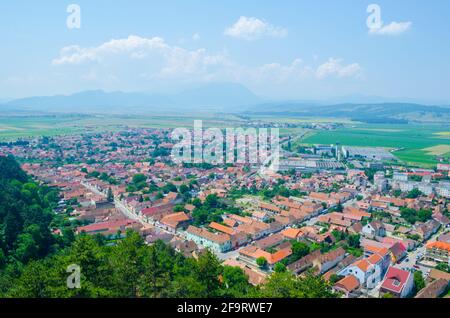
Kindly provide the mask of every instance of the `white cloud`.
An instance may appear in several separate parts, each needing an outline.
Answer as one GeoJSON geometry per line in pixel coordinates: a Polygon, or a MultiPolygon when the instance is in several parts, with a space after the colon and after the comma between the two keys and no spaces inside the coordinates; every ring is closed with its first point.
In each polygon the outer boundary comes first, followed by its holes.
{"type": "Polygon", "coordinates": [[[412,22],[396,22],[394,21],[389,24],[385,25],[383,25],[379,28],[370,28],[369,32],[370,34],[381,35],[399,35],[407,31],[411,28],[412,24],[412,22]]]}
{"type": "Polygon", "coordinates": [[[109,55],[128,54],[133,58],[141,58],[145,56],[145,51],[151,50],[152,51],[162,51],[169,49],[169,47],[162,38],[157,37],[151,38],[144,38],[132,35],[125,39],[114,39],[104,43],[97,47],[86,48],[82,48],[76,45],[65,47],[60,51],[60,57],[53,60],[52,65],[77,64],[88,62],[98,62],[100,61],[109,55]]]}
{"type": "Polygon", "coordinates": [[[318,67],[316,71],[316,76],[319,80],[330,76],[334,76],[340,78],[346,78],[351,77],[358,78],[361,74],[362,69],[358,63],[354,63],[343,66],[342,59],[329,58],[329,60],[318,67]]]}
{"type": "Polygon", "coordinates": [[[120,63],[124,63],[125,69],[133,60],[141,65],[141,67],[149,69],[152,73],[154,78],[170,78],[208,75],[218,66],[227,64],[227,58],[221,54],[210,55],[205,49],[189,50],[176,46],[172,46],[168,44],[161,37],[143,38],[138,36],[130,35],[128,38],[111,40],[96,47],[83,48],[76,45],[62,48],[60,52],[60,56],[52,61],[53,66],[92,64],[98,66],[102,66],[106,69],[120,67],[120,63]]]}
{"type": "Polygon", "coordinates": [[[260,66],[253,70],[248,70],[254,80],[261,81],[266,81],[280,83],[284,83],[288,81],[296,81],[304,79],[314,74],[313,67],[306,65],[300,58],[296,58],[291,64],[285,65],[278,63],[270,63],[260,66]]]}
{"type": "Polygon", "coordinates": [[[52,64],[57,68],[63,68],[64,74],[73,79],[77,78],[83,82],[95,83],[99,87],[105,87],[109,89],[124,89],[123,86],[130,90],[167,83],[175,84],[221,81],[239,82],[250,87],[255,85],[262,88],[275,86],[280,87],[310,84],[314,82],[328,77],[333,78],[360,78],[361,68],[358,63],[345,64],[342,59],[331,58],[323,64],[317,63],[318,55],[312,64],[305,63],[302,59],[298,58],[289,63],[270,62],[254,66],[243,65],[235,61],[227,54],[222,52],[212,53],[204,48],[191,50],[178,46],[169,44],[161,37],[146,38],[131,35],[127,38],[111,40],[94,47],[83,47],[75,45],[62,48],[58,57],[53,60],[52,64]]]}
{"type": "Polygon", "coordinates": [[[257,18],[253,17],[249,17],[241,16],[235,24],[225,30],[224,34],[232,37],[245,39],[246,40],[255,40],[266,36],[273,37],[285,37],[287,34],[287,30],[284,28],[275,26],[268,23],[257,18]]]}
{"type": "Polygon", "coordinates": [[[192,37],[193,40],[196,41],[200,40],[201,37],[199,33],[197,32],[198,33],[194,33],[192,37]]]}

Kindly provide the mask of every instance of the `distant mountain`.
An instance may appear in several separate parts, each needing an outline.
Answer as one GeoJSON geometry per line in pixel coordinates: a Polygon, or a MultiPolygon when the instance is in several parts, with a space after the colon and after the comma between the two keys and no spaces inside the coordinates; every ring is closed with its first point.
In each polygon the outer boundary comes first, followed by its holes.
{"type": "Polygon", "coordinates": [[[329,98],[323,101],[326,104],[340,104],[344,103],[361,104],[369,104],[392,103],[405,103],[410,104],[433,105],[445,107],[450,107],[450,100],[432,99],[417,98],[397,97],[385,97],[373,95],[353,94],[354,95],[349,95],[331,98],[329,98]]]}
{"type": "Polygon", "coordinates": [[[398,123],[411,121],[424,122],[450,122],[450,108],[408,103],[347,103],[328,105],[316,103],[289,102],[283,103],[267,103],[250,107],[244,113],[251,114],[277,115],[288,116],[321,117],[334,117],[347,118],[367,122],[398,122],[398,123]]]}
{"type": "Polygon", "coordinates": [[[198,111],[207,110],[228,111],[241,110],[243,106],[247,106],[264,101],[254,94],[244,86],[238,84],[226,83],[215,83],[200,86],[174,94],[155,94],[135,92],[106,92],[101,90],[85,91],[70,95],[62,95],[34,97],[19,99],[7,102],[0,106],[1,110],[30,111],[60,112],[97,113],[144,113],[150,111],[154,112],[175,111],[198,111]]]}
{"type": "Polygon", "coordinates": [[[132,114],[167,113],[179,112],[188,113],[207,111],[233,113],[281,115],[285,116],[324,117],[339,117],[368,122],[388,122],[399,123],[412,121],[423,122],[450,122],[450,107],[436,106],[404,102],[378,102],[384,100],[377,97],[354,96],[349,100],[360,100],[369,99],[373,102],[353,102],[333,103],[329,101],[300,100],[288,101],[273,101],[269,102],[253,93],[243,85],[231,83],[212,83],[193,87],[177,93],[159,94],[140,92],[107,92],[100,90],[85,91],[69,95],[61,95],[23,98],[6,102],[0,105],[0,113],[5,114],[67,113],[132,114]]]}

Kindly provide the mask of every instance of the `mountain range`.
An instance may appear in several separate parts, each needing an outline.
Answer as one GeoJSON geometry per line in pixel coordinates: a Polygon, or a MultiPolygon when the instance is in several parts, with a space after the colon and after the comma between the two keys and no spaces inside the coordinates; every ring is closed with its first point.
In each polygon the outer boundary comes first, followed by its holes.
{"type": "Polygon", "coordinates": [[[412,121],[423,122],[450,122],[450,106],[433,106],[409,102],[398,102],[394,101],[384,102],[382,98],[372,96],[368,97],[357,95],[347,98],[347,102],[340,102],[344,97],[326,101],[304,100],[282,101],[271,101],[256,95],[243,85],[232,83],[211,83],[192,88],[176,93],[159,94],[140,92],[107,92],[100,90],[85,91],[69,95],[62,95],[31,97],[0,102],[0,113],[19,113],[23,114],[52,113],[119,114],[142,114],[176,112],[190,113],[195,112],[237,113],[244,114],[298,117],[308,117],[349,118],[356,120],[368,122],[408,122],[412,121]]]}
{"type": "Polygon", "coordinates": [[[128,113],[159,112],[187,110],[196,109],[194,110],[226,111],[242,109],[241,107],[259,103],[263,100],[242,85],[229,83],[216,83],[204,85],[177,93],[171,94],[156,94],[137,92],[107,92],[100,90],[85,91],[69,95],[57,95],[51,96],[31,97],[13,100],[0,105],[0,109],[4,110],[27,111],[38,111],[58,113],[75,113],[118,113],[116,114],[128,113]]]}

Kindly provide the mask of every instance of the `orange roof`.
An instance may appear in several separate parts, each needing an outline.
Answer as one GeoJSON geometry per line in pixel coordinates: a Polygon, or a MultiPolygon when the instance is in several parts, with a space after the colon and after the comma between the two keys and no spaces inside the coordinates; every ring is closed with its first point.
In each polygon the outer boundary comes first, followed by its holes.
{"type": "Polygon", "coordinates": [[[234,234],[234,230],[231,228],[215,222],[213,222],[209,224],[209,227],[216,230],[230,235],[234,234]]]}
{"type": "Polygon", "coordinates": [[[288,228],[282,232],[282,235],[288,238],[295,239],[297,238],[302,231],[300,229],[288,228]]]}
{"type": "Polygon", "coordinates": [[[390,252],[389,251],[388,249],[384,247],[380,247],[368,244],[368,245],[365,246],[365,250],[371,252],[371,253],[381,255],[379,256],[383,257],[390,252]]]}
{"type": "Polygon", "coordinates": [[[363,260],[356,261],[353,265],[358,267],[359,268],[363,271],[366,272],[370,266],[371,264],[365,259],[361,259],[363,260]]]}
{"type": "Polygon", "coordinates": [[[337,286],[342,287],[349,292],[353,291],[354,290],[360,286],[358,279],[352,275],[350,275],[345,277],[336,283],[337,286]]]}
{"type": "Polygon", "coordinates": [[[437,241],[439,242],[432,242],[427,244],[426,247],[430,249],[433,248],[441,249],[446,250],[449,252],[450,252],[450,243],[445,242],[441,242],[437,241]]]}
{"type": "Polygon", "coordinates": [[[274,264],[282,260],[292,254],[292,250],[290,248],[286,248],[278,251],[276,253],[272,254],[271,255],[270,259],[267,261],[271,264],[274,264]]]}
{"type": "Polygon", "coordinates": [[[382,259],[382,257],[381,256],[377,254],[375,254],[371,255],[371,256],[367,258],[367,261],[372,264],[376,264],[380,262],[382,259]]]}
{"type": "Polygon", "coordinates": [[[289,248],[282,249],[272,254],[261,249],[255,246],[249,246],[245,248],[244,248],[239,251],[242,254],[250,257],[256,259],[262,257],[266,259],[268,263],[272,265],[282,260],[292,254],[292,250],[289,248]]]}
{"type": "Polygon", "coordinates": [[[163,217],[162,221],[167,221],[178,222],[187,221],[189,220],[189,216],[186,213],[182,212],[177,212],[179,213],[175,213],[167,215],[164,217],[163,217]]]}

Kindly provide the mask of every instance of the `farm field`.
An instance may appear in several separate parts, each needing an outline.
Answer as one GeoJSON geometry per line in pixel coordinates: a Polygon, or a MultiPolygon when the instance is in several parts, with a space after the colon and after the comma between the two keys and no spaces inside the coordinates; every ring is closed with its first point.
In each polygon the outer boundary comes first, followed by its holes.
{"type": "Polygon", "coordinates": [[[129,127],[134,128],[163,128],[192,127],[195,120],[203,120],[203,127],[216,127],[221,128],[238,126],[243,119],[230,115],[223,115],[219,116],[211,114],[192,114],[190,115],[170,115],[164,116],[156,115],[152,116],[98,115],[60,115],[50,116],[46,115],[42,116],[19,116],[15,117],[11,116],[0,117],[0,141],[9,141],[21,138],[39,136],[49,136],[62,135],[100,131],[113,131],[129,127]]]}
{"type": "Polygon", "coordinates": [[[450,128],[449,126],[437,125],[389,125],[362,124],[358,125],[353,125],[333,131],[322,131],[314,133],[301,141],[304,144],[332,144],[339,143],[342,145],[376,147],[384,147],[397,150],[393,152],[399,159],[407,163],[428,167],[435,165],[437,162],[434,157],[437,155],[446,156],[450,155],[450,139],[442,138],[442,136],[447,136],[447,132],[450,128]]]}

